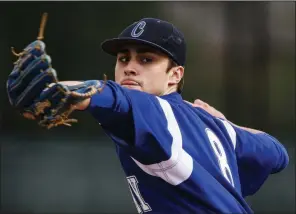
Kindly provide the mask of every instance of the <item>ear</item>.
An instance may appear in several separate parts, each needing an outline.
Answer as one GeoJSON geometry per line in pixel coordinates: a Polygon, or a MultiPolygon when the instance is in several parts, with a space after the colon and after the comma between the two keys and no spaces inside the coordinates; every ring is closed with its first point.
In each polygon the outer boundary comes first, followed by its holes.
{"type": "Polygon", "coordinates": [[[180,66],[175,66],[177,67],[173,67],[169,72],[169,83],[168,81],[169,85],[171,85],[178,84],[181,80],[184,74],[184,67],[180,66]]]}

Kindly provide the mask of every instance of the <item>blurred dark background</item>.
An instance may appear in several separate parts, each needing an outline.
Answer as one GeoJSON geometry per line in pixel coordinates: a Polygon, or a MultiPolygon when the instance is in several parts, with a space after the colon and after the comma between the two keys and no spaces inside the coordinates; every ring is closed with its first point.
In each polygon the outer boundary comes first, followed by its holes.
{"type": "Polygon", "coordinates": [[[57,71],[60,80],[76,80],[101,79],[105,73],[109,79],[113,79],[115,60],[101,51],[100,44],[105,39],[117,36],[126,26],[144,17],[155,17],[172,22],[184,33],[188,48],[188,57],[185,73],[185,83],[183,98],[190,101],[199,98],[207,102],[223,112],[229,120],[240,125],[263,130],[278,138],[287,149],[290,157],[290,164],[282,173],[272,175],[257,194],[247,199],[255,212],[295,212],[295,59],[295,2],[112,2],[0,2],[0,77],[2,84],[0,94],[1,188],[1,212],[52,213],[136,213],[124,174],[117,159],[113,143],[103,132],[98,124],[88,113],[78,112],[73,114],[80,122],[72,127],[62,127],[46,130],[38,126],[35,122],[24,119],[9,105],[6,93],[6,80],[16,58],[11,54],[10,47],[14,46],[18,52],[37,38],[42,12],[49,12],[49,17],[45,31],[45,41],[48,53],[52,58],[54,67],[57,71]]]}

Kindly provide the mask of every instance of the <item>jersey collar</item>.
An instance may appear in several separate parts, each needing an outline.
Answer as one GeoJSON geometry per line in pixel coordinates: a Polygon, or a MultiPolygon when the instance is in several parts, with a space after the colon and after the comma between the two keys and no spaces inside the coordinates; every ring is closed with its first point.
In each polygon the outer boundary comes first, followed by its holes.
{"type": "Polygon", "coordinates": [[[160,96],[160,98],[171,101],[179,102],[184,100],[183,99],[181,95],[177,92],[175,92],[165,95],[160,96]]]}

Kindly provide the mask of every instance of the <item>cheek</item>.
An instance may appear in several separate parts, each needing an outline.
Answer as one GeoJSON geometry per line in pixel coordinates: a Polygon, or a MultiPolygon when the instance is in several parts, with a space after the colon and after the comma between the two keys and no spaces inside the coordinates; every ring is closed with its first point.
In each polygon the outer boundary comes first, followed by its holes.
{"type": "Polygon", "coordinates": [[[115,77],[115,82],[116,82],[120,81],[122,77],[122,73],[120,69],[116,66],[115,69],[115,75],[114,73],[115,77]]]}
{"type": "Polygon", "coordinates": [[[145,87],[148,88],[160,89],[164,87],[165,87],[166,83],[168,82],[168,78],[166,74],[165,73],[155,72],[150,72],[149,74],[145,75],[145,87]]]}

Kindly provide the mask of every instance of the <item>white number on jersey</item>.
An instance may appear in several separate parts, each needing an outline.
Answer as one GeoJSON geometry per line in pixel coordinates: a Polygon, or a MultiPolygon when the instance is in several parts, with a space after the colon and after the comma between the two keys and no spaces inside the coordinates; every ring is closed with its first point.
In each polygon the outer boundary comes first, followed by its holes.
{"type": "Polygon", "coordinates": [[[222,173],[223,175],[228,181],[233,187],[234,185],[234,183],[231,171],[229,166],[227,160],[226,154],[222,145],[219,139],[218,138],[210,129],[206,128],[205,131],[208,137],[215,154],[218,160],[219,165],[222,173]]]}
{"type": "Polygon", "coordinates": [[[139,190],[138,186],[138,182],[136,177],[134,176],[128,176],[127,179],[133,200],[136,206],[138,213],[148,212],[152,210],[148,203],[145,202],[139,190]]]}

